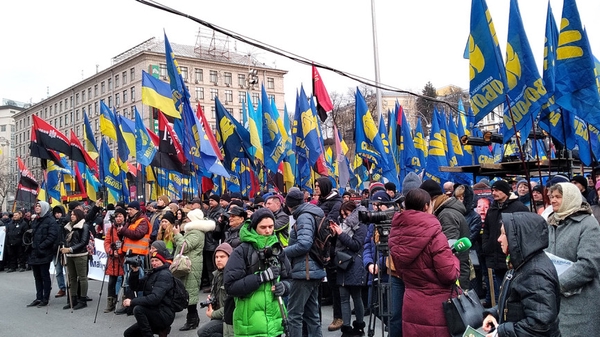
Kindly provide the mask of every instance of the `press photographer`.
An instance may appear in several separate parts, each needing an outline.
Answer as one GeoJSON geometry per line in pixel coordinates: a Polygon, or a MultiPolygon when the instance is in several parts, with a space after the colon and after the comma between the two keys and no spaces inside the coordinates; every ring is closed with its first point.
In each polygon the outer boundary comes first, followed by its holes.
{"type": "Polygon", "coordinates": [[[125,225],[126,211],[122,208],[118,208],[109,217],[109,223],[106,228],[106,234],[104,244],[104,248],[107,255],[107,265],[104,273],[109,276],[108,285],[107,308],[103,311],[106,313],[114,311],[117,303],[117,295],[118,291],[116,287],[118,277],[124,275],[124,271],[123,267],[124,261],[124,253],[122,249],[122,242],[117,232],[125,225]]]}

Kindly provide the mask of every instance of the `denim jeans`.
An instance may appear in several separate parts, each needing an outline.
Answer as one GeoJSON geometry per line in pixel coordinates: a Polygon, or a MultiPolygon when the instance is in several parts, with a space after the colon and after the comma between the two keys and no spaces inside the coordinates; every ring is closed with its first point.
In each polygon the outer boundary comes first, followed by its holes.
{"type": "Polygon", "coordinates": [[[405,284],[400,278],[392,276],[390,277],[392,302],[391,305],[391,315],[389,325],[389,336],[402,337],[402,312],[403,300],[405,289],[405,284]]]}
{"type": "Polygon", "coordinates": [[[322,337],[321,324],[320,325],[319,310],[320,306],[318,300],[319,286],[322,280],[298,280],[294,279],[291,283],[288,304],[288,315],[289,337],[302,337],[302,323],[305,322],[307,327],[308,336],[315,337],[322,337]]]}
{"type": "Polygon", "coordinates": [[[55,272],[58,288],[66,292],[66,287],[64,275],[63,267],[59,259],[54,259],[55,272]]]}
{"type": "Polygon", "coordinates": [[[364,322],[364,308],[362,298],[362,291],[361,286],[339,286],[339,291],[341,303],[341,309],[342,313],[343,325],[347,326],[351,326],[351,318],[352,316],[350,302],[350,298],[351,296],[354,304],[356,321],[360,323],[364,322]]]}

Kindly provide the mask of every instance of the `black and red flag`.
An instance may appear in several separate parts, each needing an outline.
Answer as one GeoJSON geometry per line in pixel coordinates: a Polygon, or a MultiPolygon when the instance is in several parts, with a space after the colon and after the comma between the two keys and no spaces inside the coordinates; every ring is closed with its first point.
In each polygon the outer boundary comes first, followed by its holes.
{"type": "Polygon", "coordinates": [[[37,200],[38,193],[39,189],[39,185],[35,178],[26,166],[20,157],[17,157],[20,176],[15,200],[25,202],[30,204],[34,204],[37,200]]]}
{"type": "Polygon", "coordinates": [[[55,158],[49,154],[48,150],[54,150],[70,157],[71,155],[71,145],[69,140],[65,135],[37,116],[33,115],[33,126],[31,136],[30,151],[31,149],[31,156],[46,159],[50,159],[54,160],[55,158]]]}
{"type": "Polygon", "coordinates": [[[73,131],[71,130],[70,137],[71,154],[70,158],[75,161],[85,163],[88,167],[98,173],[98,166],[95,160],[92,159],[87,152],[83,147],[81,143],[73,131]]]}
{"type": "MultiPolygon", "coordinates": [[[[184,174],[184,170],[183,166],[177,159],[173,160],[171,156],[167,153],[161,152],[161,150],[157,151],[150,164],[150,166],[154,167],[163,168],[169,170],[173,170],[184,174]]],[[[158,149],[161,141],[159,136],[154,133],[153,131],[147,128],[148,133],[153,144],[158,149]]]]}
{"type": "Polygon", "coordinates": [[[317,101],[317,111],[322,122],[326,120],[329,113],[333,110],[333,106],[332,102],[319,73],[317,69],[313,63],[312,69],[313,89],[313,93],[317,101]]]}

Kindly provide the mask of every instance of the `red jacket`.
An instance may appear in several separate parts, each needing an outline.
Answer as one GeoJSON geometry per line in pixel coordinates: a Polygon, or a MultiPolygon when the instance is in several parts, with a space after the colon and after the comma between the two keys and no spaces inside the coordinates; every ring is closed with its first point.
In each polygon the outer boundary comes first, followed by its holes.
{"type": "Polygon", "coordinates": [[[403,335],[408,336],[450,336],[441,304],[450,297],[452,286],[460,275],[459,261],[452,253],[446,237],[443,233],[439,222],[435,216],[424,212],[408,210],[401,213],[396,214],[392,221],[392,226],[389,238],[390,253],[399,276],[405,283],[405,292],[402,312],[403,324],[403,335]]]}

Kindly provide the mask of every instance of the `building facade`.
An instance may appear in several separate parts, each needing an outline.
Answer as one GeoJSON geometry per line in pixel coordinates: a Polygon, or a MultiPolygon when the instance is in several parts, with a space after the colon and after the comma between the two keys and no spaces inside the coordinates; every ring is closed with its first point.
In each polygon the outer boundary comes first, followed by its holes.
{"type": "MultiPolygon", "coordinates": [[[[40,117],[69,137],[69,132],[73,132],[83,141],[84,114],[87,114],[98,145],[101,138],[99,122],[101,101],[121,115],[134,120],[134,107],[138,110],[146,125],[155,130],[158,126],[153,117],[153,109],[143,104],[141,100],[142,84],[142,70],[168,83],[164,42],[152,38],[124,52],[113,58],[113,65],[74,85],[61,91],[30,107],[14,114],[15,130],[15,153],[23,159],[36,178],[41,179],[42,175],[40,160],[30,156],[29,145],[31,139],[32,115],[40,117]]],[[[258,62],[250,55],[243,55],[225,50],[215,50],[171,43],[173,51],[176,56],[184,81],[191,95],[190,101],[195,109],[198,104],[204,112],[214,132],[215,129],[215,96],[219,99],[234,117],[239,119],[248,92],[255,105],[259,98],[261,85],[264,85],[269,97],[275,100],[277,107],[283,110],[284,102],[284,84],[283,77],[287,72],[283,70],[275,69],[258,62]]]]}
{"type": "Polygon", "coordinates": [[[6,211],[11,208],[14,200],[18,179],[18,169],[16,163],[15,139],[16,131],[14,119],[15,115],[24,110],[26,104],[7,99],[3,99],[2,105],[0,105],[0,207],[2,211],[6,211]]]}

